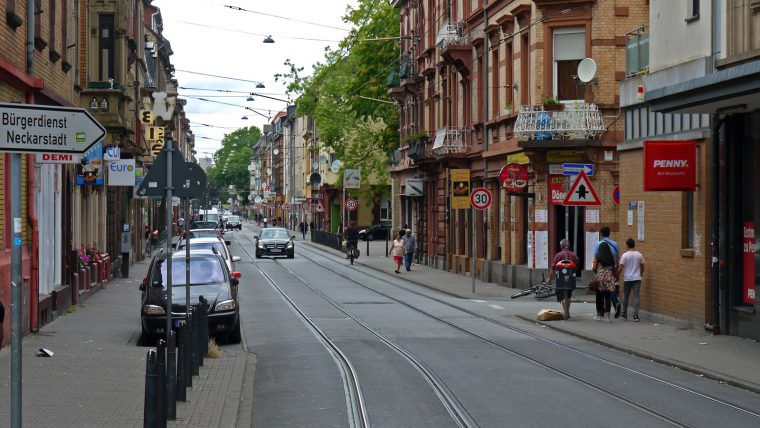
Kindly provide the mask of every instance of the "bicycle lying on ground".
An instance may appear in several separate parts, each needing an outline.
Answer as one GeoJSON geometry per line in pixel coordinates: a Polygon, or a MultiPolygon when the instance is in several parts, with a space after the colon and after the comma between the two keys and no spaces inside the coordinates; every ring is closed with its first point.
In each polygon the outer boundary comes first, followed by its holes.
{"type": "Polygon", "coordinates": [[[541,300],[551,297],[555,295],[557,291],[555,287],[546,284],[546,280],[542,274],[542,281],[539,283],[528,288],[520,290],[511,296],[512,299],[519,298],[530,294],[534,294],[536,299],[541,300]]]}

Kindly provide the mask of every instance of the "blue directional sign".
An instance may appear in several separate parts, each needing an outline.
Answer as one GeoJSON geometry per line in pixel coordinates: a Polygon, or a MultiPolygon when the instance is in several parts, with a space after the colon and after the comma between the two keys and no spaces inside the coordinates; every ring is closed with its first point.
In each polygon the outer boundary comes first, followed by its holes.
{"type": "Polygon", "coordinates": [[[588,176],[594,176],[594,164],[578,163],[563,163],[563,175],[570,176],[576,176],[582,171],[588,176]]]}

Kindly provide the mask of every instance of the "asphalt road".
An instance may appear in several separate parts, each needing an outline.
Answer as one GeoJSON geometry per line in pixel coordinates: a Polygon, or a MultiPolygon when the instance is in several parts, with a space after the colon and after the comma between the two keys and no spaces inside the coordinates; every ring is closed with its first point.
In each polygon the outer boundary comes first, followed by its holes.
{"type": "MultiPolygon", "coordinates": [[[[760,396],[536,326],[507,315],[498,315],[484,302],[454,298],[423,289],[396,277],[349,265],[347,261],[297,241],[295,259],[254,259],[254,229],[247,224],[242,232],[234,232],[231,252],[242,257],[235,268],[243,274],[239,295],[245,347],[257,355],[253,418],[255,427],[331,427],[335,426],[416,427],[479,426],[483,427],[606,426],[760,426],[760,396]]],[[[504,306],[522,303],[497,302],[504,306]]]]}

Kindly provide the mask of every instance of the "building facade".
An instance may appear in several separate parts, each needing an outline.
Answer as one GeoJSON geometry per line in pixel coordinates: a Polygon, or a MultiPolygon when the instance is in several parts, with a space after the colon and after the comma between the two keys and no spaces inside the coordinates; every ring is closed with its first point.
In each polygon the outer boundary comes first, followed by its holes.
{"type": "Polygon", "coordinates": [[[389,93],[401,106],[400,147],[392,158],[394,229],[408,224],[418,235],[422,262],[458,273],[470,271],[471,257],[475,258],[475,275],[485,280],[520,286],[540,278],[563,237],[568,237],[587,271],[590,267],[592,250],[603,224],[618,232],[618,207],[614,195],[620,179],[616,146],[623,141],[623,122],[619,115],[619,83],[625,76],[626,30],[647,22],[649,10],[645,1],[512,1],[508,0],[418,1],[394,1],[401,13],[401,52],[397,69],[389,81],[389,93]],[[472,188],[485,187],[491,191],[494,203],[485,211],[452,208],[450,170],[469,169],[472,188]],[[566,175],[562,164],[592,164],[589,178],[599,198],[599,205],[575,208],[561,204],[576,176],[566,175]],[[528,176],[523,185],[511,191],[502,187],[499,177],[506,164],[516,164],[528,176]],[[579,78],[578,66],[586,57],[594,60],[596,70],[586,83],[579,78]]]}

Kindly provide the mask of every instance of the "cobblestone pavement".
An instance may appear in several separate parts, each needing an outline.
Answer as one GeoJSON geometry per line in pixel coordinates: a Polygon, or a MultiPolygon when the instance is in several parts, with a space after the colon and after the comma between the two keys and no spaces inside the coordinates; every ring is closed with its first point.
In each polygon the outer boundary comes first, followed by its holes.
{"type": "MultiPolygon", "coordinates": [[[[143,425],[143,409],[146,347],[137,346],[140,332],[139,303],[139,283],[149,265],[145,261],[132,266],[130,279],[115,279],[68,314],[43,327],[39,333],[25,337],[23,344],[23,426],[36,427],[134,427],[143,425]],[[35,357],[36,350],[43,347],[55,352],[52,358],[35,357]]],[[[194,379],[194,389],[188,392],[189,403],[178,403],[178,419],[172,426],[219,427],[235,426],[238,416],[238,409],[244,403],[250,410],[250,403],[241,402],[246,364],[254,357],[241,350],[226,350],[220,359],[207,359],[199,378],[194,379]]],[[[0,352],[0,426],[5,426],[10,419],[10,347],[5,347],[0,352]]]]}

